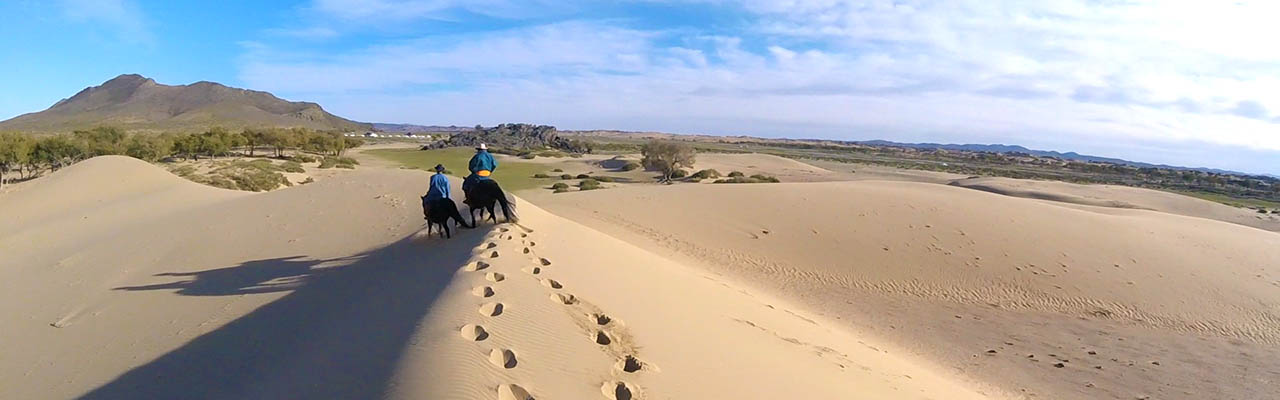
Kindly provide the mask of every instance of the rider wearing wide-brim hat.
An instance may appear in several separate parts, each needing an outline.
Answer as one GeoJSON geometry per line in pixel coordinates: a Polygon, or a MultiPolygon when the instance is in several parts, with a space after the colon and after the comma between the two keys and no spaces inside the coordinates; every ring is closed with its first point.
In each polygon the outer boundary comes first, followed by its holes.
{"type": "Polygon", "coordinates": [[[486,144],[482,143],[475,148],[476,152],[469,162],[469,167],[470,175],[464,178],[462,188],[464,192],[468,192],[474,185],[477,181],[490,179],[491,174],[497,168],[497,163],[494,157],[488,151],[486,144]]]}

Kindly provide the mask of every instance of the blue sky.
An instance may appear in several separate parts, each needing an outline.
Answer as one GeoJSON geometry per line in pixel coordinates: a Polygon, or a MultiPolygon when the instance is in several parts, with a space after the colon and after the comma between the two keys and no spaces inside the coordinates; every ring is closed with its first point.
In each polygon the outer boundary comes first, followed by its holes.
{"type": "Polygon", "coordinates": [[[1280,2],[1168,0],[1160,2],[972,0],[938,1],[747,0],[521,1],[493,0],[328,0],[190,2],[126,0],[14,1],[0,3],[0,55],[0,119],[40,110],[63,98],[122,73],[138,73],[170,85],[206,80],[272,92],[286,99],[316,101],[335,114],[362,121],[472,125],[519,121],[550,124],[566,129],[614,129],[788,137],[1012,144],[1153,162],[1280,174],[1280,55],[1273,42],[1280,32],[1272,17],[1280,14],[1280,2]]]}

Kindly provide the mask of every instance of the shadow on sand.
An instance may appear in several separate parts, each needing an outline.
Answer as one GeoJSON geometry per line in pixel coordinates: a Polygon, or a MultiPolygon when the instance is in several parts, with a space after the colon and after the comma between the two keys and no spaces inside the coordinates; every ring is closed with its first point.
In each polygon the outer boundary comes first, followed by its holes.
{"type": "Polygon", "coordinates": [[[291,293],[124,374],[81,397],[85,399],[273,399],[291,398],[362,399],[383,397],[397,365],[419,323],[459,267],[463,265],[489,229],[465,230],[451,240],[405,238],[384,248],[351,257],[332,260],[312,260],[296,257],[256,260],[235,266],[190,273],[161,274],[185,279],[167,284],[120,288],[116,290],[176,290],[177,295],[202,296],[227,296],[284,291],[291,293]]]}

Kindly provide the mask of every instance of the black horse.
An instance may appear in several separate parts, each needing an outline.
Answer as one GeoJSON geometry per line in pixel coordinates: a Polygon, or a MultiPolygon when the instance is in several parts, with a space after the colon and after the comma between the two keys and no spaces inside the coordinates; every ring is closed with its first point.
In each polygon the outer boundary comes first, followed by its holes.
{"type": "Polygon", "coordinates": [[[457,226],[462,226],[470,228],[474,228],[474,222],[468,226],[458,210],[457,206],[452,199],[444,198],[429,202],[426,200],[426,196],[422,196],[422,201],[424,216],[428,224],[428,229],[427,234],[430,235],[433,226],[440,225],[439,233],[443,238],[451,238],[451,231],[448,225],[448,221],[451,217],[457,226]]]}
{"type": "Polygon", "coordinates": [[[481,212],[481,220],[483,220],[483,214],[486,210],[490,214],[490,218],[496,225],[495,203],[500,205],[505,219],[509,222],[515,222],[519,219],[515,217],[511,203],[497,182],[491,179],[483,179],[476,182],[466,194],[466,198],[464,202],[470,209],[469,211],[472,218],[472,227],[476,224],[476,212],[481,212]]]}

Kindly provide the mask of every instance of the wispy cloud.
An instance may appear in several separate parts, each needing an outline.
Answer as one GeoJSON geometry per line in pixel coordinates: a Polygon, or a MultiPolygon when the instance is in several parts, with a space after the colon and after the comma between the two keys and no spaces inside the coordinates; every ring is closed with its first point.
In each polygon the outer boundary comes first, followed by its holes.
{"type": "Polygon", "coordinates": [[[129,0],[58,0],[64,16],[74,22],[98,25],[111,31],[121,40],[138,43],[149,43],[154,39],[147,28],[145,16],[137,4],[129,0]]]}
{"type": "MultiPolygon", "coordinates": [[[[1014,142],[1070,149],[1075,145],[1112,142],[1118,151],[1133,151],[1126,143],[1206,143],[1280,151],[1280,126],[1270,110],[1280,109],[1280,53],[1269,51],[1269,39],[1280,32],[1265,16],[1280,14],[1280,3],[1131,2],[976,0],[817,1],[705,1],[739,10],[747,19],[727,27],[691,23],[673,30],[662,15],[637,15],[621,20],[547,18],[540,2],[484,1],[318,0],[312,7],[336,21],[364,22],[483,15],[532,21],[505,29],[485,27],[442,34],[428,29],[415,34],[397,34],[354,49],[299,51],[285,45],[259,47],[245,57],[239,77],[250,86],[313,98],[356,118],[419,122],[500,122],[506,120],[541,121],[568,126],[774,135],[1014,142]]],[[[586,6],[591,4],[561,2],[558,11],[586,6]]]]}

